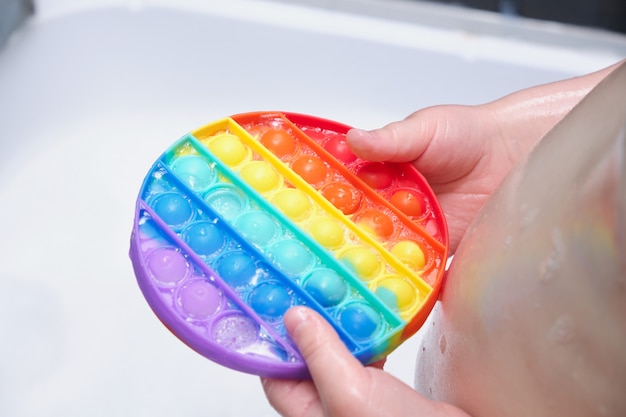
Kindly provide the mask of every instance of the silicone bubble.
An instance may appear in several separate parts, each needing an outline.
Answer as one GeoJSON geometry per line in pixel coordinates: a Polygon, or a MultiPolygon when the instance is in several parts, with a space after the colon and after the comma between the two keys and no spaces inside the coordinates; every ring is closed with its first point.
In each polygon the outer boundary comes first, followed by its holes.
{"type": "Polygon", "coordinates": [[[205,188],[214,181],[214,172],[205,159],[195,155],[188,155],[177,159],[171,168],[173,172],[193,190],[201,190],[205,188]]]}
{"type": "Polygon", "coordinates": [[[362,194],[359,190],[348,184],[339,182],[335,182],[328,184],[320,190],[323,197],[329,201],[334,206],[345,214],[348,215],[352,214],[359,208],[362,198],[362,194]]]}
{"type": "Polygon", "coordinates": [[[235,227],[242,236],[250,242],[262,247],[268,244],[279,232],[279,226],[269,214],[261,211],[251,211],[245,213],[238,217],[236,222],[234,223],[235,227]]]}
{"type": "Polygon", "coordinates": [[[341,224],[341,223],[330,217],[323,218],[317,218],[313,221],[311,223],[308,230],[312,237],[325,248],[332,249],[340,247],[345,241],[345,232],[341,224]]]}
{"type": "Polygon", "coordinates": [[[212,152],[226,164],[230,166],[237,165],[243,162],[247,154],[247,149],[236,135],[228,134],[224,134],[220,135],[217,135],[210,141],[208,146],[210,151],[212,152]]]}
{"type": "Polygon", "coordinates": [[[146,174],[137,199],[130,254],[139,287],[153,311],[171,332],[202,356],[232,369],[262,376],[293,379],[309,377],[306,365],[283,325],[282,316],[293,306],[303,305],[318,311],[333,327],[352,354],[366,365],[386,356],[421,327],[437,299],[448,254],[447,229],[443,213],[430,187],[412,165],[360,160],[346,142],[347,125],[307,115],[284,112],[255,112],[235,115],[209,123],[184,135],[165,150],[146,174]]]}
{"type": "Polygon", "coordinates": [[[225,283],[226,284],[235,288],[248,285],[253,283],[257,269],[253,258],[243,251],[228,252],[214,264],[217,272],[225,283]]]}
{"type": "Polygon", "coordinates": [[[314,271],[306,280],[303,287],[322,307],[330,307],[338,304],[346,297],[348,290],[348,286],[344,279],[339,276],[336,271],[329,269],[322,268],[314,271]]]}
{"type": "Polygon", "coordinates": [[[423,209],[424,205],[419,195],[413,191],[404,189],[401,189],[393,192],[390,199],[390,203],[396,207],[402,212],[408,216],[421,216],[423,213],[423,209]]]}
{"type": "Polygon", "coordinates": [[[307,155],[296,158],[291,165],[292,170],[310,184],[316,184],[325,180],[328,174],[328,168],[324,162],[319,158],[314,156],[307,155]]]}
{"type": "Polygon", "coordinates": [[[193,213],[192,208],[187,200],[181,195],[174,193],[163,193],[155,198],[153,201],[153,207],[155,211],[167,225],[174,227],[185,224],[191,217],[193,213]]]}
{"type": "Polygon", "coordinates": [[[218,310],[221,303],[221,297],[217,288],[205,280],[196,280],[182,286],[178,294],[178,298],[180,306],[186,316],[198,320],[202,320],[208,318],[218,310]]]}
{"type": "Polygon", "coordinates": [[[276,156],[281,157],[287,156],[293,154],[296,149],[296,141],[293,136],[283,129],[269,128],[260,136],[260,143],[276,156]]]}
{"type": "Polygon", "coordinates": [[[275,317],[279,317],[283,315],[291,305],[291,295],[288,289],[279,283],[263,283],[252,290],[250,296],[250,306],[258,313],[265,316],[275,317]]]}
{"type": "Polygon", "coordinates": [[[354,162],[357,158],[355,154],[351,150],[348,145],[344,137],[338,135],[330,138],[323,142],[323,147],[334,157],[338,160],[344,163],[350,163],[354,162]]]}
{"type": "Polygon", "coordinates": [[[187,274],[189,267],[187,261],[183,255],[175,249],[169,248],[161,248],[150,254],[146,261],[146,271],[154,279],[156,283],[165,286],[171,286],[175,285],[183,280],[187,274]]]}
{"type": "Polygon", "coordinates": [[[382,323],[382,320],[379,313],[372,307],[364,303],[357,302],[346,305],[339,314],[340,325],[347,331],[349,335],[357,340],[369,340],[377,332],[382,323]]]}
{"type": "Polygon", "coordinates": [[[203,221],[201,222],[196,222],[189,226],[182,234],[183,239],[187,244],[196,254],[201,255],[208,256],[218,252],[223,246],[225,242],[224,236],[216,225],[207,221],[203,221]]]}

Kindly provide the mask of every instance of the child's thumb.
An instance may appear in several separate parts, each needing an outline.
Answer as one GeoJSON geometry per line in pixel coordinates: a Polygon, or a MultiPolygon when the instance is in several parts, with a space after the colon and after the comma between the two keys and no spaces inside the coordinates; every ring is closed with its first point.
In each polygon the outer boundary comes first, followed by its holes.
{"type": "Polygon", "coordinates": [[[432,137],[433,122],[427,118],[420,117],[417,113],[404,120],[391,123],[381,128],[368,131],[359,129],[351,129],[347,134],[346,140],[352,151],[362,159],[373,161],[408,162],[417,159],[426,149],[432,137]]]}

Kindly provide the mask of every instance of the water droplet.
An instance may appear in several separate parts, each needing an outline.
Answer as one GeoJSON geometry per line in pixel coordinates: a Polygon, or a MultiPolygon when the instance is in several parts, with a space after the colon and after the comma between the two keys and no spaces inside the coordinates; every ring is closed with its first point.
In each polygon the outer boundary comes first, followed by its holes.
{"type": "Polygon", "coordinates": [[[546,259],[539,265],[539,273],[540,281],[546,283],[551,281],[557,276],[565,256],[566,246],[562,235],[559,229],[554,228],[552,232],[552,247],[546,259]]]}
{"type": "Polygon", "coordinates": [[[520,221],[521,230],[525,229],[533,223],[537,216],[539,212],[539,209],[535,208],[533,209],[529,209],[528,206],[523,206],[521,209],[522,215],[520,221]]]}
{"type": "Polygon", "coordinates": [[[550,329],[548,334],[548,338],[549,342],[555,345],[559,345],[569,343],[574,339],[575,335],[575,323],[573,318],[568,314],[563,314],[557,318],[550,329]]]}
{"type": "Polygon", "coordinates": [[[444,334],[443,333],[440,337],[439,342],[439,347],[442,354],[444,354],[447,348],[447,340],[444,334]]]}

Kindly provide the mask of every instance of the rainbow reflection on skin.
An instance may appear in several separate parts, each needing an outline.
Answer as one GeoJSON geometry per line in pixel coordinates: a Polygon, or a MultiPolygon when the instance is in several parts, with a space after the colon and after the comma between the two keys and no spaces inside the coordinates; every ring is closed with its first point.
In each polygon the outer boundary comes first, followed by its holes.
{"type": "Polygon", "coordinates": [[[441,299],[422,335],[417,364],[416,389],[432,400],[450,402],[479,416],[601,416],[620,417],[626,415],[624,388],[626,384],[626,261],[626,66],[622,65],[593,90],[535,146],[530,154],[517,165],[486,202],[459,245],[447,276],[441,299]]]}
{"type": "Polygon", "coordinates": [[[182,137],[159,158],[146,176],[138,198],[130,255],[144,296],[161,321],[185,343],[211,360],[241,371],[270,377],[297,378],[308,377],[305,363],[284,329],[281,316],[290,308],[300,304],[315,309],[334,327],[350,351],[366,365],[384,357],[420,328],[437,298],[447,255],[447,231],[443,214],[424,178],[410,165],[362,161],[353,154],[344,140],[348,126],[323,119],[290,113],[260,112],[237,115],[211,123],[182,137]]]}

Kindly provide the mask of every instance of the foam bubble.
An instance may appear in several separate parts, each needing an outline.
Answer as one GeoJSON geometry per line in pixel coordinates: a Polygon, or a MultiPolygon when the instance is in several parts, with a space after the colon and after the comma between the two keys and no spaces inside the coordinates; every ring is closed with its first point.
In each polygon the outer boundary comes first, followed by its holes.
{"type": "Polygon", "coordinates": [[[221,318],[212,326],[212,335],[215,342],[227,349],[236,351],[247,347],[258,340],[259,327],[253,320],[242,315],[228,315],[221,318]]]}

